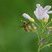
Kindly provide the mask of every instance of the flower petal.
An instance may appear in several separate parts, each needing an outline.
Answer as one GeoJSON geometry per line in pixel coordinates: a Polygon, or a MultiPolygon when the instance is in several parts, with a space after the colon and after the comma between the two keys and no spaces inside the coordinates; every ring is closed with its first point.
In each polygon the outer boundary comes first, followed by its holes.
{"type": "Polygon", "coordinates": [[[34,13],[38,20],[42,19],[44,17],[42,17],[44,10],[43,12],[43,7],[42,6],[38,6],[38,5],[37,3],[37,7],[35,11],[34,12],[34,13]]]}
{"type": "Polygon", "coordinates": [[[52,11],[49,11],[46,13],[51,14],[52,14],[52,11]]]}
{"type": "Polygon", "coordinates": [[[48,14],[45,14],[43,20],[45,21],[43,22],[48,22],[49,16],[48,14]]]}
{"type": "Polygon", "coordinates": [[[46,11],[50,10],[51,8],[51,6],[47,5],[49,6],[45,6],[44,9],[46,11]]]}
{"type": "Polygon", "coordinates": [[[38,11],[34,11],[34,13],[37,19],[40,20],[43,18],[41,15],[40,16],[38,11]]]}
{"type": "Polygon", "coordinates": [[[36,4],[36,7],[39,8],[43,9],[43,8],[40,4],[36,4]]]}
{"type": "Polygon", "coordinates": [[[36,7],[40,7],[40,4],[36,4],[36,7]]]}
{"type": "Polygon", "coordinates": [[[45,13],[43,17],[46,19],[49,19],[49,15],[45,13]]]}

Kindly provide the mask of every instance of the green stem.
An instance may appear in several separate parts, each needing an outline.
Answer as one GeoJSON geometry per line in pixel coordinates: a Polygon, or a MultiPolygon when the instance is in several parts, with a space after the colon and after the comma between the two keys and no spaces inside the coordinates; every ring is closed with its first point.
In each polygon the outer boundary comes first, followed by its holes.
{"type": "Polygon", "coordinates": [[[44,30],[44,25],[45,24],[41,23],[42,24],[41,28],[42,26],[41,30],[42,28],[41,35],[39,35],[38,36],[39,43],[38,52],[40,52],[42,44],[41,46],[41,44],[40,39],[41,41],[41,36],[43,34],[44,30]]]}
{"type": "Polygon", "coordinates": [[[40,48],[42,49],[48,46],[49,48],[52,44],[52,43],[48,43],[50,44],[47,44],[40,48]]]}
{"type": "Polygon", "coordinates": [[[39,44],[38,51],[39,52],[40,52],[40,46],[39,44]]]}
{"type": "Polygon", "coordinates": [[[46,47],[48,46],[49,48],[52,44],[52,43],[48,43],[50,44],[47,44],[42,47],[40,46],[42,45],[39,45],[38,52],[41,52],[39,51],[46,47]]]}
{"type": "Polygon", "coordinates": [[[38,52],[40,52],[40,46],[41,48],[40,41],[40,35],[38,35],[38,44],[39,48],[38,46],[38,52]]]}

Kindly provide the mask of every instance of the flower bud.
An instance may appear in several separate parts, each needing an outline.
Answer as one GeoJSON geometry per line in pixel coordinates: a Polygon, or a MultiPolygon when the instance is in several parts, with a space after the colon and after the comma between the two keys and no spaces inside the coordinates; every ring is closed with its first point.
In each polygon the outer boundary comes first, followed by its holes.
{"type": "Polygon", "coordinates": [[[24,13],[22,16],[30,21],[30,22],[34,22],[34,19],[29,16],[28,14],[24,13]]]}

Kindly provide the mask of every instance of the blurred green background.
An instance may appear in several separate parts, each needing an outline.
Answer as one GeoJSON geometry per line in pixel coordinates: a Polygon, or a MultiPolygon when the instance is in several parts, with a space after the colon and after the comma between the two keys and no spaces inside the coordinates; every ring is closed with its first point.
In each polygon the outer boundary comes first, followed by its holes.
{"type": "MultiPolygon", "coordinates": [[[[25,12],[29,14],[33,17],[34,17],[33,11],[35,10],[36,6],[37,3],[41,4],[43,6],[47,5],[51,5],[52,7],[52,0],[0,0],[0,52],[37,52],[38,45],[37,44],[37,38],[36,34],[35,34],[31,32],[25,32],[22,28],[18,27],[22,24],[21,23],[20,21],[23,19],[22,14],[25,12]]],[[[47,52],[45,51],[49,52],[52,52],[52,47],[48,48],[46,48],[41,51],[42,52],[47,52]]]]}

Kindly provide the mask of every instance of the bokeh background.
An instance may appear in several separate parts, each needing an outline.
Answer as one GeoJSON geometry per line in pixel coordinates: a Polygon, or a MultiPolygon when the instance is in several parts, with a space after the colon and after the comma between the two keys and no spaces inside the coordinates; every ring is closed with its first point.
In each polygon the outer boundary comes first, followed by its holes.
{"type": "MultiPolygon", "coordinates": [[[[43,6],[47,5],[51,5],[52,7],[52,0],[0,0],[0,52],[37,52],[38,45],[37,44],[37,38],[36,34],[35,34],[31,32],[25,32],[20,26],[22,25],[21,20],[23,20],[22,14],[25,12],[29,14],[30,14],[30,16],[34,17],[33,11],[35,10],[36,6],[37,3],[41,4],[43,6]]],[[[48,48],[47,47],[42,50],[41,52],[47,52],[45,51],[50,52],[52,52],[52,46],[48,48]]],[[[52,16],[51,14],[50,17],[52,16]]],[[[52,40],[51,39],[51,41],[52,41],[52,40]]]]}

